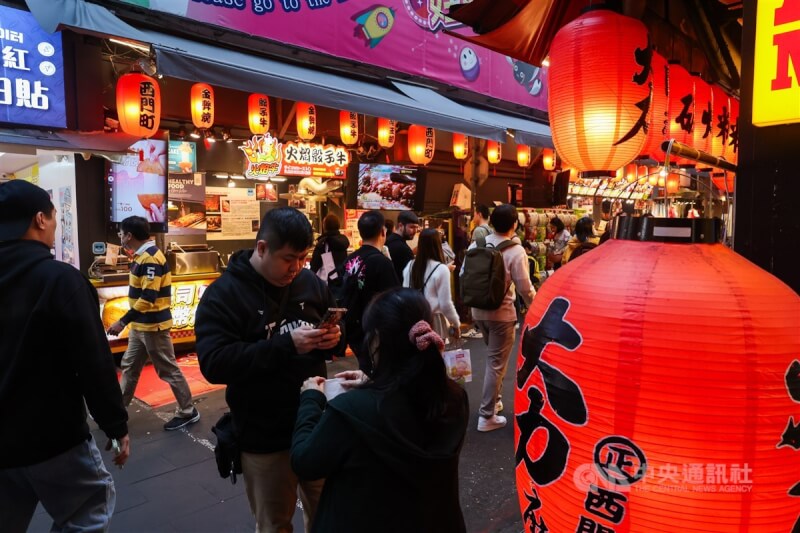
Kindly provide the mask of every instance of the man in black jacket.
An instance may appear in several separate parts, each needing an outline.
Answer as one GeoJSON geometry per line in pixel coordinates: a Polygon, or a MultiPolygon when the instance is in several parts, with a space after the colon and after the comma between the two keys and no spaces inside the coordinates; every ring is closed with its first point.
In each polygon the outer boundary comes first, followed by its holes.
{"type": "Polygon", "coordinates": [[[224,274],[205,291],[197,310],[195,325],[198,356],[202,373],[210,382],[227,384],[226,399],[230,407],[239,448],[247,496],[259,531],[289,531],[298,493],[302,502],[307,529],[312,521],[324,481],[306,482],[298,479],[291,469],[289,451],[299,400],[300,387],[307,377],[326,375],[325,356],[337,350],[341,335],[340,328],[314,329],[328,309],[337,306],[327,287],[312,271],[303,267],[313,242],[312,229],[305,215],[295,209],[286,207],[271,210],[263,218],[254,249],[240,251],[233,255],[224,274]]]}
{"type": "Polygon", "coordinates": [[[386,240],[386,245],[389,251],[396,273],[398,280],[403,280],[403,271],[408,263],[415,255],[406,242],[413,239],[419,229],[419,219],[413,211],[402,211],[398,216],[397,223],[393,232],[386,240]]]}
{"type": "Polygon", "coordinates": [[[56,212],[48,193],[21,179],[0,185],[0,427],[4,428],[0,442],[0,529],[7,531],[26,531],[39,501],[53,518],[53,531],[106,531],[115,503],[114,485],[87,426],[85,404],[109,440],[105,449],[111,449],[111,439],[117,439],[119,447],[113,462],[122,467],[129,454],[127,415],[116,376],[113,360],[100,317],[96,291],[75,267],[54,260],[50,252],[55,242],[56,212]]]}

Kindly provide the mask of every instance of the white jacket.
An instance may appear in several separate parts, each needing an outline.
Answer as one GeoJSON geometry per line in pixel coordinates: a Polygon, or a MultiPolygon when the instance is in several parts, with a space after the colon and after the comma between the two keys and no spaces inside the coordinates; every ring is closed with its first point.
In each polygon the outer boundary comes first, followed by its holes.
{"type": "MultiPolygon", "coordinates": [[[[447,266],[437,261],[429,260],[424,274],[423,281],[427,279],[427,283],[424,288],[424,295],[434,313],[439,312],[443,314],[451,326],[460,328],[460,320],[452,300],[450,281],[450,272],[447,266]]],[[[415,260],[411,260],[406,266],[403,272],[403,287],[410,287],[411,279],[411,272],[415,260]]]]}

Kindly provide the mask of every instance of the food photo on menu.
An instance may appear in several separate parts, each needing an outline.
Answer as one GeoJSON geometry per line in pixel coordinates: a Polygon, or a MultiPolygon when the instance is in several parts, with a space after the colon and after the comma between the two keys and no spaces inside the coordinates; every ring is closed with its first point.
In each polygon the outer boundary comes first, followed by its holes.
{"type": "Polygon", "coordinates": [[[205,229],[205,222],[206,218],[205,211],[205,205],[200,202],[195,202],[179,200],[169,202],[170,206],[168,211],[169,225],[170,228],[186,229],[205,229]]]}
{"type": "Polygon", "coordinates": [[[206,215],[206,221],[207,231],[212,232],[218,232],[222,231],[222,221],[220,215],[206,215]]]}
{"type": "Polygon", "coordinates": [[[362,164],[359,168],[357,205],[358,209],[411,210],[418,210],[422,207],[417,204],[417,198],[418,188],[424,188],[420,181],[423,171],[417,167],[394,165],[374,165],[362,164]]]}
{"type": "Polygon", "coordinates": [[[129,216],[142,216],[152,223],[167,223],[167,205],[166,201],[167,183],[167,142],[155,139],[140,140],[129,148],[135,152],[110,165],[108,180],[111,186],[112,200],[112,220],[118,222],[129,216]]]}

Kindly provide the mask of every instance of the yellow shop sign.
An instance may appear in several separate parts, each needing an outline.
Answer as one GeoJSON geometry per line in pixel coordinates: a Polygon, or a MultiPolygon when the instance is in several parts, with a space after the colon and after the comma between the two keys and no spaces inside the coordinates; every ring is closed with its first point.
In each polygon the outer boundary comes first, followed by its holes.
{"type": "Polygon", "coordinates": [[[757,7],[753,104],[753,125],[764,126],[800,122],[800,0],[758,0],[757,7]]]}

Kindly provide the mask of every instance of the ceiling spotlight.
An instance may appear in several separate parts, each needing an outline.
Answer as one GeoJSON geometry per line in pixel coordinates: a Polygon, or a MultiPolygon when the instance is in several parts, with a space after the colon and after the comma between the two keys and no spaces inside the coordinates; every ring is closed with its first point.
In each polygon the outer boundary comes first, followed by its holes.
{"type": "Polygon", "coordinates": [[[230,179],[230,175],[226,173],[215,173],[214,176],[215,178],[224,179],[230,179]]]}
{"type": "Polygon", "coordinates": [[[206,130],[205,135],[205,137],[207,141],[212,143],[216,142],[216,139],[213,130],[213,128],[206,130]]]}
{"type": "Polygon", "coordinates": [[[136,61],[136,65],[141,71],[150,76],[156,75],[157,69],[155,63],[152,59],[148,58],[141,58],[136,61]]]}
{"type": "Polygon", "coordinates": [[[226,128],[222,128],[222,138],[225,142],[232,143],[233,141],[230,130],[226,128]]]}
{"type": "Polygon", "coordinates": [[[201,135],[199,130],[195,127],[190,135],[193,138],[197,139],[201,138],[201,135]]]}
{"type": "Polygon", "coordinates": [[[227,187],[231,188],[235,188],[236,186],[236,185],[232,178],[228,176],[227,187]]]}

